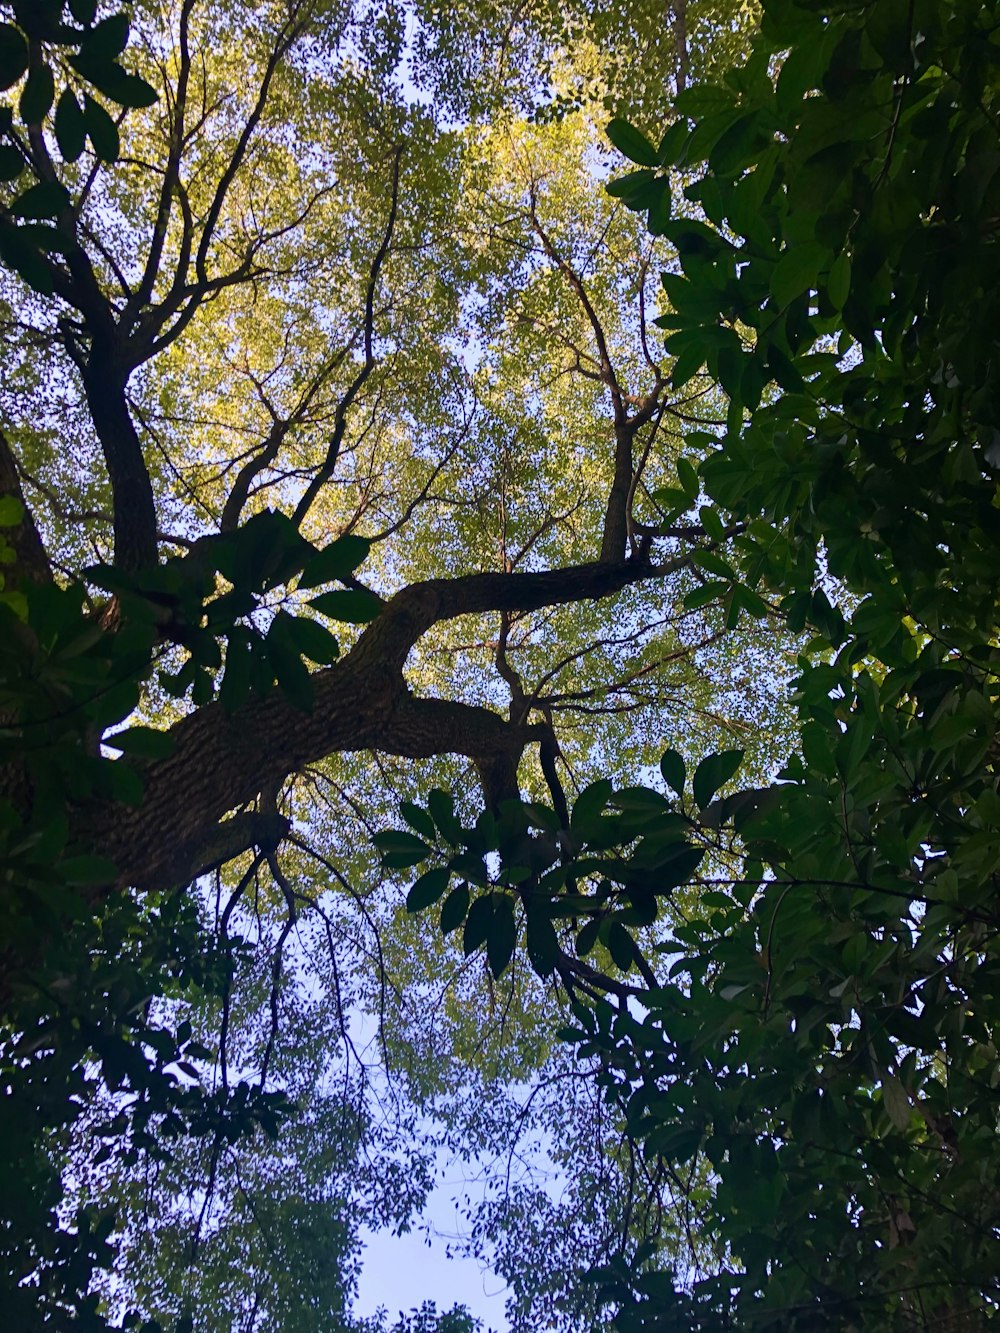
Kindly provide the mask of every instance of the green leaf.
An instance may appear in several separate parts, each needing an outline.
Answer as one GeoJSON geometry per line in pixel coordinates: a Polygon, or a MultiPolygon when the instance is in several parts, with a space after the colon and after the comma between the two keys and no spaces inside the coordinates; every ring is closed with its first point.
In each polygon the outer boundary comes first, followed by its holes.
{"type": "Polygon", "coordinates": [[[527,914],[526,943],[529,960],[536,974],[542,977],[550,976],[557,963],[560,951],[557,935],[549,917],[538,910],[529,910],[527,914]]]}
{"type": "Polygon", "coordinates": [[[467,884],[461,884],[448,895],[443,904],[440,919],[440,927],[443,934],[447,935],[460,927],[465,920],[469,909],[470,897],[470,892],[467,884]]]}
{"type": "Polygon", "coordinates": [[[912,1110],[906,1091],[896,1076],[886,1073],[882,1080],[883,1102],[888,1115],[895,1128],[902,1131],[907,1128],[911,1120],[912,1110]]]}
{"type": "Polygon", "coordinates": [[[453,846],[458,846],[462,838],[462,826],[454,812],[454,803],[452,794],[436,787],[428,794],[427,801],[428,810],[443,838],[453,846]]]}
{"type": "Polygon", "coordinates": [[[509,896],[503,895],[495,900],[494,911],[486,939],[487,957],[491,971],[495,979],[499,978],[510,963],[516,945],[517,929],[513,901],[509,896]]]}
{"type": "Polygon", "coordinates": [[[129,806],[137,807],[142,804],[144,796],[144,788],[142,780],[134,767],[123,761],[117,761],[110,764],[107,771],[111,792],[114,799],[129,806]]]}
{"type": "Polygon", "coordinates": [[[18,526],[23,520],[25,515],[24,506],[16,496],[8,494],[0,496],[0,528],[9,528],[18,526]]]}
{"type": "Polygon", "coordinates": [[[18,149],[5,145],[0,145],[0,181],[8,182],[14,180],[23,172],[25,165],[24,159],[18,149]]]}
{"type": "Polygon", "coordinates": [[[128,754],[141,758],[157,759],[170,755],[174,749],[174,738],[169,732],[145,726],[135,726],[123,731],[118,731],[106,738],[106,743],[128,754]]]}
{"type": "Polygon", "coordinates": [[[463,949],[466,956],[470,955],[486,942],[492,925],[495,912],[494,894],[488,893],[478,897],[472,902],[466,917],[463,938],[463,949]]]}
{"type": "Polygon", "coordinates": [[[15,200],[11,208],[12,214],[27,219],[55,218],[69,202],[69,194],[61,183],[54,181],[43,181],[32,186],[15,200]]]}
{"type": "Polygon", "coordinates": [[[437,839],[437,831],[430,815],[427,811],[410,801],[403,801],[400,805],[400,811],[407,822],[422,837],[432,841],[437,839]]]}
{"type": "Polygon", "coordinates": [[[571,815],[570,824],[571,829],[585,839],[594,827],[612,794],[613,790],[612,783],[607,779],[598,779],[585,788],[575,802],[571,815]]]}
{"type": "Polygon", "coordinates": [[[699,511],[700,521],[707,534],[713,541],[720,542],[725,539],[725,528],[722,520],[717,510],[711,506],[702,506],[699,511]]]}
{"type": "Polygon", "coordinates": [[[691,118],[699,118],[731,109],[735,107],[735,98],[729,90],[719,86],[707,84],[697,84],[683,90],[673,100],[673,105],[676,110],[691,118]]]}
{"type": "Polygon", "coordinates": [[[4,22],[0,24],[0,91],[8,89],[22,77],[28,66],[28,48],[26,40],[19,30],[12,25],[4,22]]]}
{"type": "Polygon", "coordinates": [[[53,290],[53,279],[49,267],[36,247],[20,234],[22,228],[2,227],[0,231],[0,260],[6,266],[14,271],[33,289],[43,295],[50,295],[53,290]]]}
{"type": "Polygon", "coordinates": [[[91,141],[94,152],[98,159],[106,163],[112,163],[117,160],[120,150],[119,133],[114,121],[105,109],[90,95],[85,93],[83,115],[88,135],[91,141]]]}
{"type": "Polygon", "coordinates": [[[852,269],[850,257],[844,251],[835,261],[830,270],[827,285],[827,292],[831,303],[837,311],[842,310],[850,294],[852,269]]]}
{"type": "Polygon", "coordinates": [[[668,749],[663,754],[660,761],[660,771],[669,788],[679,797],[683,796],[686,777],[686,766],[683,758],[676,750],[668,749]]]}
{"type": "Polygon", "coordinates": [[[330,665],[339,658],[339,644],[334,635],[316,620],[304,615],[289,617],[288,636],[296,651],[319,665],[330,665]]]}
{"type": "Polygon", "coordinates": [[[265,641],[266,651],[279,687],[293,705],[302,712],[311,712],[315,701],[314,686],[308,669],[303,662],[295,643],[294,619],[285,612],[279,612],[272,623],[265,641]]]}
{"type": "Polygon", "coordinates": [[[60,96],[56,110],[54,125],[57,142],[64,161],[73,162],[79,158],[85,148],[87,128],[83,112],[72,90],[65,87],[60,96]]]}
{"type": "Polygon", "coordinates": [[[144,79],[126,71],[114,64],[101,80],[92,80],[102,93],[120,106],[127,108],[144,108],[152,106],[158,101],[158,95],[154,88],[144,79]]]}
{"type": "Polygon", "coordinates": [[[722,579],[729,581],[734,581],[738,578],[736,569],[715,551],[707,550],[697,550],[694,554],[695,564],[701,569],[711,573],[722,579]]]}
{"type": "Polygon", "coordinates": [[[691,591],[683,598],[683,605],[686,610],[693,610],[700,609],[726,595],[731,585],[720,581],[710,581],[691,591]]]}
{"type": "Polygon", "coordinates": [[[604,186],[608,195],[620,199],[631,209],[638,210],[649,206],[649,202],[653,200],[656,178],[650,169],[642,169],[611,180],[604,186]]]}
{"type": "Polygon", "coordinates": [[[219,701],[224,711],[231,713],[241,706],[248,698],[252,689],[255,641],[250,631],[238,626],[228,637],[225,655],[225,669],[219,693],[219,701]]]}
{"type": "Polygon", "coordinates": [[[635,958],[635,948],[633,938],[626,928],[619,922],[613,922],[608,932],[607,945],[613,961],[618,969],[624,973],[628,973],[633,965],[635,958]]]}
{"type": "Polygon", "coordinates": [[[431,853],[431,848],[420,838],[405,830],[390,830],[377,833],[373,840],[382,857],[383,864],[390,868],[397,869],[408,868],[426,859],[431,853]]]}
{"type": "Polygon", "coordinates": [[[378,596],[365,590],[352,589],[330,591],[310,600],[309,605],[332,619],[347,623],[361,624],[370,622],[380,614],[384,604],[378,596]]]}
{"type": "Polygon", "coordinates": [[[129,33],[129,22],[127,14],[120,12],[103,19],[91,28],[81,41],[81,50],[88,57],[112,60],[126,49],[129,33]]]}
{"type": "Polygon", "coordinates": [[[611,142],[626,157],[642,166],[649,167],[659,167],[659,155],[656,149],[643,133],[622,118],[615,118],[606,126],[606,133],[611,142]]]}
{"type": "Polygon", "coordinates": [[[450,873],[448,868],[437,867],[427,871],[416,880],[409,891],[406,901],[406,910],[410,913],[417,913],[436,903],[442,897],[449,883],[450,873]]]}
{"type": "Polygon", "coordinates": [[[578,933],[575,942],[575,949],[578,957],[582,958],[588,955],[596,945],[602,924],[601,918],[595,917],[585,923],[578,933]]]}
{"type": "Polygon", "coordinates": [[[735,749],[709,755],[699,763],[693,778],[693,794],[699,809],[704,810],[710,803],[716,792],[736,773],[744,757],[744,750],[735,749]]]}
{"type": "Polygon", "coordinates": [[[796,298],[811,288],[817,288],[821,285],[819,275],[828,257],[828,252],[818,244],[807,242],[790,245],[777,261],[770,279],[770,290],[779,307],[785,308],[796,298]]]}
{"type": "Polygon", "coordinates": [[[700,372],[705,362],[705,352],[702,344],[695,344],[681,352],[675,359],[671,373],[671,388],[679,389],[685,386],[692,378],[700,372]]]}
{"type": "Polygon", "coordinates": [[[40,125],[48,114],[53,104],[55,93],[54,77],[49,66],[44,64],[32,69],[25,83],[19,102],[19,114],[26,125],[40,125]]]}
{"type": "Polygon", "coordinates": [[[686,144],[690,137],[690,128],[686,119],[682,116],[667,128],[656,151],[660,166],[667,167],[681,164],[686,144]]]}
{"type": "Polygon", "coordinates": [[[371,544],[368,539],[353,534],[349,534],[339,538],[324,548],[306,562],[299,580],[299,588],[308,589],[337,580],[342,580],[352,573],[367,557],[371,544]]]}
{"type": "Polygon", "coordinates": [[[677,487],[660,487],[652,492],[652,499],[668,513],[673,513],[686,510],[690,505],[690,499],[685,491],[677,487]]]}
{"type": "Polygon", "coordinates": [[[648,210],[647,217],[647,227],[650,233],[655,236],[664,235],[672,214],[672,194],[670,181],[667,176],[660,176],[656,179],[653,189],[653,198],[646,206],[648,210]]]}
{"type": "Polygon", "coordinates": [[[87,854],[62,860],[58,866],[60,877],[70,886],[84,886],[109,885],[114,883],[118,874],[117,867],[107,858],[99,855],[87,854]]]}
{"type": "Polygon", "coordinates": [[[677,474],[682,488],[689,500],[693,501],[697,499],[700,489],[700,485],[696,470],[689,460],[682,457],[677,460],[677,474]]]}
{"type": "Polygon", "coordinates": [[[673,853],[658,864],[655,869],[655,881],[653,891],[658,895],[670,893],[676,888],[689,882],[706,854],[704,849],[683,844],[676,847],[673,853]]]}

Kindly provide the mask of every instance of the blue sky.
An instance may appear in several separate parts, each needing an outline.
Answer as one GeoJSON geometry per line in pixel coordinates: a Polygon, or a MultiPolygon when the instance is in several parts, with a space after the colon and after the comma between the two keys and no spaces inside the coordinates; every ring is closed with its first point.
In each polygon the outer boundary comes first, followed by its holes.
{"type": "Polygon", "coordinates": [[[386,1306],[392,1316],[432,1299],[440,1311],[462,1303],[496,1333],[505,1333],[510,1328],[504,1312],[505,1285],[502,1279],[473,1260],[448,1256],[448,1237],[460,1233],[460,1221],[450,1195],[450,1187],[442,1183],[432,1193],[420,1220],[436,1234],[428,1236],[421,1230],[397,1237],[387,1231],[362,1233],[365,1245],[359,1288],[353,1312],[358,1316],[373,1315],[379,1306],[386,1306]]]}

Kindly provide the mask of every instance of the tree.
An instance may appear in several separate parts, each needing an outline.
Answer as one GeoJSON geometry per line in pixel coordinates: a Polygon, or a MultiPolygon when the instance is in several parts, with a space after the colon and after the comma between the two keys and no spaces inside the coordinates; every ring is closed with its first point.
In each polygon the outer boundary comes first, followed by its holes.
{"type": "Polygon", "coordinates": [[[628,1246],[596,1275],[622,1329],[681,1327],[868,1328],[981,1327],[998,1312],[997,1005],[997,484],[997,16],[977,4],[818,3],[770,0],[749,62],[717,85],[693,86],[674,99],[675,117],[658,148],[626,124],[611,132],[640,169],[612,187],[637,210],[681,180],[701,219],[679,214],[659,227],[678,250],[678,263],[662,275],[675,389],[704,366],[730,399],[725,431],[705,438],[699,483],[739,531],[724,557],[710,556],[716,583],[693,597],[722,598],[730,624],[765,598],[812,637],[799,658],[800,747],[773,785],[718,794],[740,768],[740,751],[704,758],[690,778],[680,753],[663,756],[663,787],[617,791],[599,782],[580,797],[569,824],[572,861],[550,857],[535,870],[587,920],[576,942],[580,954],[603,942],[623,973],[640,964],[642,900],[668,895],[633,1007],[599,998],[578,1007],[575,1040],[605,1061],[605,1080],[647,1156],[687,1183],[695,1229],[716,1245],[715,1263],[681,1255],[676,1283],[648,1265],[652,1246],[628,1246]],[[669,893],[692,873],[703,890],[693,899],[669,893]]]}
{"type": "MultiPolygon", "coordinates": [[[[555,800],[615,751],[624,770],[642,765],[662,707],[705,716],[706,734],[746,724],[714,708],[699,653],[717,634],[678,599],[728,533],[715,514],[680,522],[690,491],[672,489],[679,422],[714,420],[712,395],[670,392],[668,366],[650,347],[655,244],[618,204],[593,189],[584,119],[541,125],[497,114],[496,86],[484,76],[467,103],[491,113],[455,129],[392,78],[404,45],[403,15],[391,6],[364,15],[319,3],[135,5],[133,37],[123,14],[54,1],[4,7],[0,73],[12,100],[0,124],[6,369],[0,459],[4,496],[3,780],[5,1132],[25,1163],[7,1176],[4,1264],[18,1323],[103,1326],[99,1269],[122,1247],[104,1185],[126,1176],[124,1215],[140,1164],[205,1171],[205,1192],[224,1188],[228,1147],[277,1133],[298,1091],[275,1050],[280,1017],[296,994],[285,948],[308,908],[334,939],[324,979],[345,1050],[351,1039],[337,968],[358,939],[381,951],[364,879],[377,873],[364,833],[424,775],[452,789],[453,805],[434,807],[444,830],[473,811],[469,760],[492,813],[523,791],[555,800]],[[251,987],[259,1006],[240,1020],[240,987],[251,987]],[[108,1119],[86,1119],[107,1094],[108,1119]]],[[[504,973],[521,916],[540,972],[571,987],[591,973],[569,948],[561,913],[526,884],[489,917],[460,895],[447,910],[470,942],[485,923],[492,974],[504,973]]],[[[448,18],[431,12],[418,36],[441,86],[468,88],[469,47],[444,41],[448,18]]],[[[413,860],[414,843],[385,838],[387,898],[413,860]]],[[[162,1272],[146,1314],[185,1321],[162,1272]]],[[[535,842],[516,813],[510,835],[535,842]]]]}

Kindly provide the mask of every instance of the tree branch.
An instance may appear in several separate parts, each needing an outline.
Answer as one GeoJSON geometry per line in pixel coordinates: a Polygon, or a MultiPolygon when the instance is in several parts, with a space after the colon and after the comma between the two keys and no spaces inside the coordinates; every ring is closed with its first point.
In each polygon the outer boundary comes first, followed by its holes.
{"type": "Polygon", "coordinates": [[[524,746],[540,735],[538,726],[508,721],[488,708],[446,700],[411,696],[402,673],[410,648],[436,623],[464,615],[500,611],[522,611],[609,596],[638,581],[666,577],[686,565],[687,558],[678,558],[657,568],[635,562],[596,563],[536,574],[481,574],[414,584],[395,595],[342,661],[313,675],[315,703],[310,713],[296,708],[276,689],[231,714],[216,703],[198,709],[170,729],[175,748],[169,757],[140,765],[146,793],[141,807],[108,806],[92,813],[87,835],[120,869],[120,883],[150,888],[175,886],[178,865],[192,863],[212,836],[211,831],[228,813],[250,803],[258,792],[332,753],[368,750],[419,759],[445,753],[464,755],[477,763],[489,802],[516,793],[516,767],[524,746]]]}

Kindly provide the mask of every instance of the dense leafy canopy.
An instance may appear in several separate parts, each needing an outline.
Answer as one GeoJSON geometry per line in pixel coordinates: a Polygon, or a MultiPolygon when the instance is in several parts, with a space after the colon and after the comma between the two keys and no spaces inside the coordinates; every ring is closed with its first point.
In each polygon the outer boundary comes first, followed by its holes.
{"type": "MultiPolygon", "coordinates": [[[[977,4],[862,4],[839,7],[773,2],[749,62],[719,85],[693,87],[674,100],[678,115],[658,149],[619,130],[616,142],[642,167],[620,192],[637,208],[678,169],[705,220],[678,215],[658,228],[677,247],[678,266],[663,275],[676,387],[705,365],[730,398],[726,435],[712,442],[699,474],[706,493],[744,526],[717,586],[733,617],[760,597],[777,598],[790,626],[812,632],[795,687],[802,747],[771,788],[711,801],[739,758],[705,760],[687,792],[679,756],[664,759],[664,777],[681,799],[632,849],[608,833],[634,913],[643,871],[655,864],[657,892],[676,881],[666,851],[700,832],[710,861],[732,818],[744,853],[734,872],[718,860],[689,920],[658,945],[672,981],[648,986],[643,1017],[602,1006],[580,1015],[588,1048],[602,1051],[635,1135],[679,1168],[704,1156],[714,1181],[703,1222],[723,1247],[721,1272],[672,1297],[639,1270],[605,1269],[609,1297],[635,1290],[620,1327],[660,1327],[668,1311],[709,1325],[729,1312],[778,1327],[975,1326],[996,1309],[1000,1210],[996,969],[998,839],[996,570],[1000,567],[996,356],[998,244],[997,72],[1000,38],[995,12],[977,4]]],[[[629,968],[629,950],[599,888],[588,907],[619,967],[629,968]]],[[[579,821],[583,849],[601,821],[579,821]]]]}
{"type": "MultiPolygon", "coordinates": [[[[360,1225],[408,1226],[427,1196],[441,1152],[456,1152],[505,1184],[471,1208],[470,1246],[506,1275],[515,1328],[816,1327],[972,1326],[995,1309],[999,1194],[994,981],[1000,810],[996,773],[997,171],[996,18],[971,0],[770,1],[746,61],[748,9],[677,3],[668,29],[646,8],[441,6],[137,4],[127,19],[81,0],[3,7],[0,250],[7,378],[0,407],[4,950],[3,1130],[18,1159],[4,1174],[4,1296],[20,1327],[368,1328],[349,1314],[360,1225]],[[630,170],[609,182],[594,109],[630,170]],[[780,702],[794,652],[797,739],[780,702]],[[666,88],[675,119],[653,143],[666,88]]],[[[470,1318],[424,1306],[397,1327],[460,1330],[470,1318]]]]}

